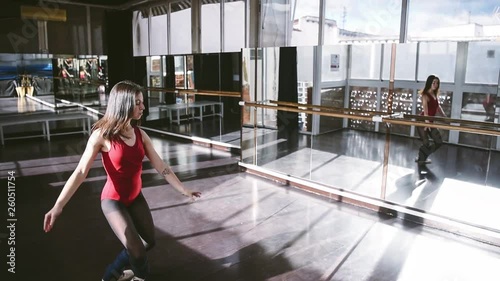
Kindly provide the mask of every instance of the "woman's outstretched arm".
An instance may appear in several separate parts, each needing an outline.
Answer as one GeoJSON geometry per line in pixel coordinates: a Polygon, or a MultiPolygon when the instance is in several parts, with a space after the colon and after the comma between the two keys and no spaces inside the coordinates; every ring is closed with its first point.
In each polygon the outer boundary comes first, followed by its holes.
{"type": "Polygon", "coordinates": [[[57,217],[60,215],[64,207],[68,202],[87,176],[88,173],[97,154],[102,149],[103,141],[98,131],[94,131],[91,135],[87,143],[86,148],[75,170],[65,184],[52,209],[44,216],[44,231],[47,232],[51,230],[57,217]]]}
{"type": "Polygon", "coordinates": [[[200,192],[194,192],[187,189],[177,177],[170,167],[163,161],[154,148],[151,140],[147,134],[141,129],[141,133],[143,140],[145,151],[147,157],[150,161],[154,169],[158,171],[175,189],[185,196],[193,198],[202,196],[200,192]]]}

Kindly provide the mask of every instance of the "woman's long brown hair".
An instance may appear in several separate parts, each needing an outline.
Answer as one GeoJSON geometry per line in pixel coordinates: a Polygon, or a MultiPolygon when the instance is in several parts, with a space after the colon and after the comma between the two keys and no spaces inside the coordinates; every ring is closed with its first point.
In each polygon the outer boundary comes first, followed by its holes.
{"type": "Polygon", "coordinates": [[[429,75],[426,81],[424,88],[420,93],[422,95],[425,93],[429,93],[427,92],[431,89],[434,79],[437,79],[438,81],[438,86],[435,92],[434,93],[436,97],[437,98],[438,98],[440,85],[440,81],[439,77],[438,77],[434,75],[429,75]]]}
{"type": "MultiPolygon", "coordinates": [[[[110,140],[114,140],[118,139],[122,131],[124,131],[127,125],[129,120],[132,116],[135,104],[136,95],[142,92],[141,87],[136,83],[129,81],[121,81],[112,88],[107,105],[108,105],[104,116],[94,124],[92,130],[100,129],[104,139],[110,140]]],[[[132,125],[136,126],[140,124],[140,120],[135,121],[133,120],[132,125]]]]}

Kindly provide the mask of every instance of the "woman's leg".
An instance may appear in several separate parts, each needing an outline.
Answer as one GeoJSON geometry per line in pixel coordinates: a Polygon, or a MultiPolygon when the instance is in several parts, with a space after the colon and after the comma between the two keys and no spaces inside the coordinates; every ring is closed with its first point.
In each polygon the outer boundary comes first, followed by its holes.
{"type": "Polygon", "coordinates": [[[417,131],[422,142],[422,144],[420,148],[419,147],[419,152],[417,160],[418,162],[423,161],[421,162],[425,161],[430,154],[430,148],[427,130],[423,127],[418,126],[420,127],[417,127],[417,131]]]}
{"type": "Polygon", "coordinates": [[[106,281],[117,279],[121,274],[123,269],[129,262],[136,276],[142,278],[146,278],[147,273],[147,266],[146,249],[130,215],[128,210],[123,203],[113,200],[106,199],[101,202],[102,210],[109,224],[117,237],[125,247],[126,251],[125,250],[120,253],[115,260],[107,269],[103,280],[106,281]]]}
{"type": "Polygon", "coordinates": [[[441,145],[442,147],[443,140],[442,142],[442,137],[439,130],[436,128],[432,128],[430,134],[431,139],[432,137],[433,143],[431,146],[431,153],[434,153],[441,145]]]}
{"type": "MultiPolygon", "coordinates": [[[[138,233],[142,239],[143,244],[146,251],[154,247],[155,243],[155,230],[153,221],[150,209],[142,193],[141,192],[134,202],[127,208],[138,233]]],[[[131,254],[131,264],[133,272],[140,271],[149,272],[147,257],[145,255],[143,260],[140,256],[138,261],[137,259],[134,262],[135,256],[131,254]],[[141,268],[138,267],[142,264],[141,268]]],[[[136,276],[141,277],[137,273],[136,276]]]]}
{"type": "Polygon", "coordinates": [[[139,195],[129,207],[128,206],[129,213],[138,232],[140,236],[143,240],[146,250],[149,250],[154,247],[155,243],[155,231],[153,219],[151,213],[149,206],[142,193],[139,194],[139,195]]]}

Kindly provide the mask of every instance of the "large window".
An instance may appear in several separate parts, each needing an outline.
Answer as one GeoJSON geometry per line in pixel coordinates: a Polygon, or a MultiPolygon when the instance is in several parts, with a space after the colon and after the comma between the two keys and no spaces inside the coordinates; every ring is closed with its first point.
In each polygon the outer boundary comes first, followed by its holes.
{"type": "Polygon", "coordinates": [[[270,0],[262,3],[261,20],[261,35],[262,41],[261,43],[262,47],[287,46],[287,37],[289,36],[288,31],[291,28],[289,18],[290,20],[290,12],[291,14],[290,4],[286,4],[281,0],[270,0]]]}
{"type": "Polygon", "coordinates": [[[325,40],[334,40],[329,43],[335,43],[339,41],[366,40],[397,40],[399,36],[401,8],[401,1],[385,0],[366,0],[350,1],[326,0],[325,18],[329,20],[333,20],[335,25],[335,29],[325,29],[325,40]],[[333,36],[337,36],[337,38],[327,39],[331,36],[326,32],[333,32],[333,36]]]}
{"type": "Polygon", "coordinates": [[[201,38],[202,44],[201,48],[203,53],[220,52],[221,46],[220,41],[221,35],[220,22],[221,24],[220,7],[220,0],[215,0],[208,4],[203,4],[201,11],[201,38]]]}
{"type": "Polygon", "coordinates": [[[183,1],[181,2],[171,3],[171,20],[170,24],[171,32],[171,54],[183,54],[192,52],[191,27],[191,1],[183,1]]]}
{"type": "Polygon", "coordinates": [[[150,23],[151,34],[150,38],[151,50],[151,55],[163,55],[168,53],[167,42],[168,38],[167,29],[167,23],[168,25],[167,18],[168,18],[166,14],[161,14],[163,15],[152,16],[150,23]]]}
{"type": "MultiPolygon", "coordinates": [[[[292,23],[289,27],[291,35],[289,45],[297,46],[312,45],[318,45],[319,21],[319,0],[292,0],[291,14],[290,18],[292,23]]],[[[332,22],[330,19],[326,25],[332,28],[333,26],[332,22]]]]}
{"type": "Polygon", "coordinates": [[[497,84],[499,83],[500,61],[500,44],[497,42],[469,42],[468,49],[466,75],[465,82],[468,83],[497,84]]]}
{"type": "Polygon", "coordinates": [[[224,5],[224,32],[225,36],[224,41],[224,52],[230,52],[239,51],[243,48],[245,48],[245,1],[234,1],[230,2],[226,1],[224,5]]]}
{"type": "MultiPolygon", "coordinates": [[[[407,44],[400,44],[396,45],[396,55],[395,76],[395,80],[402,80],[415,81],[416,62],[417,56],[417,43],[409,43],[407,44]]],[[[382,80],[390,80],[390,72],[392,49],[392,44],[385,44],[383,51],[384,51],[383,62],[383,71],[382,80]]]]}
{"type": "Polygon", "coordinates": [[[351,79],[380,79],[380,74],[381,52],[382,45],[378,44],[373,44],[369,45],[352,45],[352,54],[351,58],[352,60],[351,79]]]}
{"type": "Polygon", "coordinates": [[[427,77],[431,74],[437,75],[440,78],[441,82],[454,82],[455,70],[456,63],[457,43],[455,42],[434,42],[432,43],[420,43],[418,69],[418,81],[426,81],[427,77]]]}
{"type": "Polygon", "coordinates": [[[141,11],[133,11],[132,26],[133,56],[145,56],[149,55],[149,33],[148,18],[148,14],[141,11]]]}
{"type": "Polygon", "coordinates": [[[422,40],[447,39],[455,41],[464,40],[471,40],[479,38],[491,38],[500,35],[499,29],[493,25],[499,25],[497,12],[499,1],[446,0],[441,1],[429,0],[410,1],[408,29],[408,36],[409,40],[422,40]]]}

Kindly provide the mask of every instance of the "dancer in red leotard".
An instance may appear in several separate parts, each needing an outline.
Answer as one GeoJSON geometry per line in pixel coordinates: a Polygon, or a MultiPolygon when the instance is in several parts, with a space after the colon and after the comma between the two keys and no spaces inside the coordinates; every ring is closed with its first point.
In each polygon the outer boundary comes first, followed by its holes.
{"type": "Polygon", "coordinates": [[[88,172],[98,153],[102,153],[102,161],[107,174],[107,180],[101,195],[101,208],[110,226],[124,247],[113,262],[107,267],[103,277],[102,281],[119,280],[145,280],[149,272],[146,251],[153,247],[155,243],[153,221],[149,207],[141,192],[142,184],[141,176],[143,159],[146,155],[154,168],[177,190],[184,195],[192,198],[201,197],[201,192],[193,192],[185,188],[168,165],[165,164],[155,150],[150,138],[143,130],[138,127],[144,109],[143,96],[140,86],[127,80],[116,84],[111,91],[107,109],[104,117],[94,124],[93,131],[77,167],[66,183],[53,208],[44,217],[44,231],[49,232],[67,203],[87,176],[88,172]],[[123,270],[130,265],[133,272],[123,270]],[[131,276],[124,276],[126,271],[131,276]]]}
{"type": "MultiPolygon", "coordinates": [[[[434,116],[438,113],[445,117],[447,117],[439,103],[439,93],[440,81],[438,77],[431,74],[427,79],[424,89],[420,92],[421,96],[423,110],[419,115],[428,116],[434,116]]],[[[422,143],[418,156],[415,161],[420,164],[430,164],[429,155],[436,151],[443,143],[441,135],[438,129],[426,127],[416,127],[422,143]],[[429,139],[429,136],[432,140],[432,143],[429,139]]],[[[427,124],[433,121],[426,120],[427,124]]]]}

